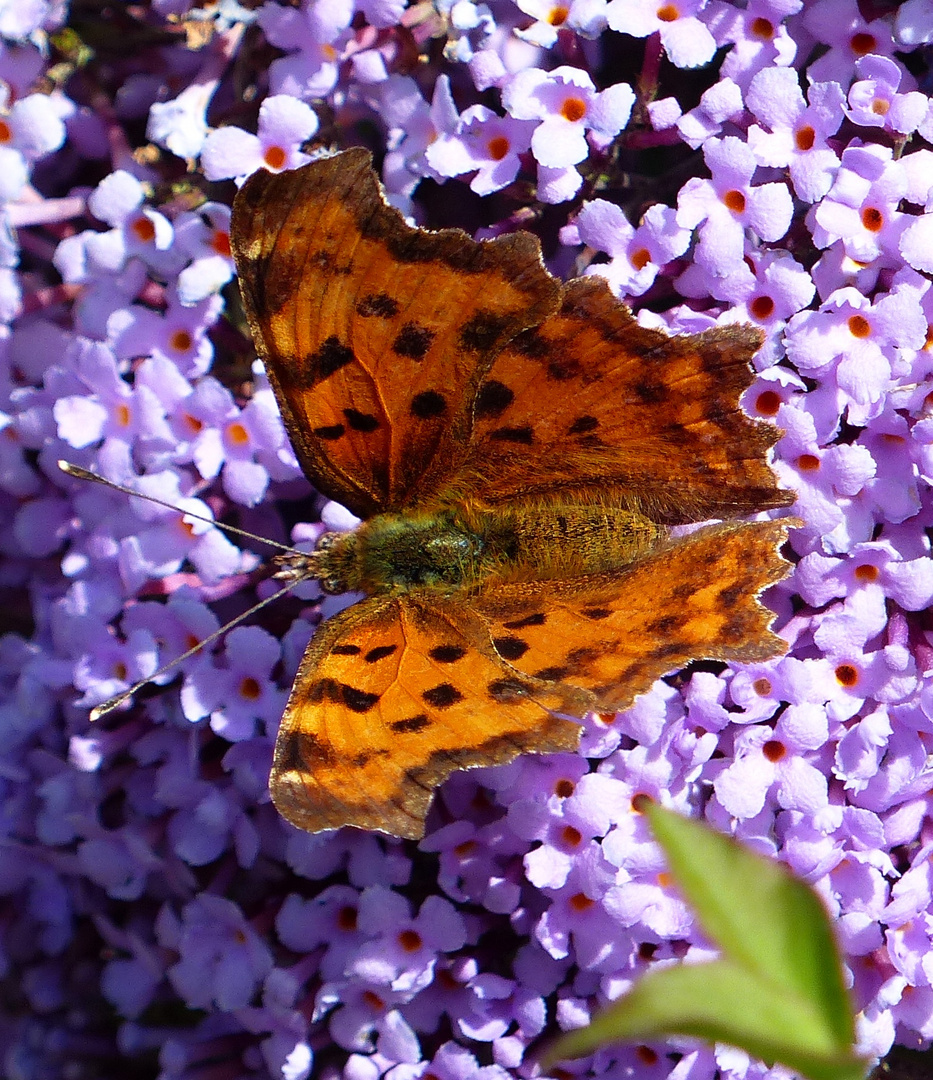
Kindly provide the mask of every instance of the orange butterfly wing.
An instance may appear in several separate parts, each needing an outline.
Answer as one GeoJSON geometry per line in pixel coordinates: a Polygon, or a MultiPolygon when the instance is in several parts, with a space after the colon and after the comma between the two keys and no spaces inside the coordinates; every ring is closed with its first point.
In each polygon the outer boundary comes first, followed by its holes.
{"type": "Polygon", "coordinates": [[[759,593],[785,576],[789,567],[777,551],[793,521],[786,520],[711,526],[671,542],[622,571],[558,581],[491,585],[470,603],[487,622],[497,649],[516,670],[541,681],[558,680],[592,693],[594,707],[604,712],[625,709],[658,678],[694,659],[753,662],[785,652],[786,643],[769,629],[774,615],[759,604],[759,593]]]}
{"type": "Polygon", "coordinates": [[[284,173],[255,172],[243,185],[234,203],[231,238],[250,329],[273,386],[295,451],[306,474],[321,492],[347,506],[360,517],[417,503],[436,490],[465,453],[473,401],[481,379],[499,349],[520,331],[536,324],[557,306],[561,286],[543,267],[536,239],[521,233],[478,244],[458,229],[430,232],[407,227],[400,213],[386,204],[366,151],[354,149],[284,173]]]}
{"type": "Polygon", "coordinates": [[[399,837],[420,838],[434,788],[456,769],[503,763],[527,751],[550,752],[574,749],[579,741],[579,725],[553,716],[550,709],[582,711],[590,698],[583,692],[522,677],[498,658],[490,643],[488,630],[468,609],[434,597],[410,594],[396,597],[377,596],[362,601],[320,625],[302,661],[279,731],[269,789],[279,813],[298,827],[314,832],[347,825],[383,831],[399,837]]]}
{"type": "Polygon", "coordinates": [[[751,326],[721,328],[690,336],[673,336],[640,327],[627,307],[614,298],[603,278],[589,276],[566,284],[561,311],[517,337],[500,353],[479,392],[469,457],[464,469],[479,500],[492,505],[569,491],[578,494],[590,489],[663,523],[677,524],[737,516],[792,503],[793,493],[778,489],[765,455],[780,433],[772,426],[752,421],[739,409],[739,398],[753,379],[748,363],[763,339],[751,326]]]}

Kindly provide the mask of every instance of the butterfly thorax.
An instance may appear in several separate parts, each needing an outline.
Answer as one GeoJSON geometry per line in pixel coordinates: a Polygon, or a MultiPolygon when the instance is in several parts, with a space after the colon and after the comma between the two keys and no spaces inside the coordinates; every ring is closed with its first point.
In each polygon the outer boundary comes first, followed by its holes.
{"type": "Polygon", "coordinates": [[[655,549],[667,534],[663,527],[632,511],[597,504],[551,501],[545,504],[531,504],[491,509],[461,506],[435,512],[421,511],[377,515],[362,524],[354,533],[325,533],[307,566],[327,593],[358,591],[368,593],[425,589],[446,593],[472,590],[493,582],[513,582],[575,577],[618,569],[655,549]]]}

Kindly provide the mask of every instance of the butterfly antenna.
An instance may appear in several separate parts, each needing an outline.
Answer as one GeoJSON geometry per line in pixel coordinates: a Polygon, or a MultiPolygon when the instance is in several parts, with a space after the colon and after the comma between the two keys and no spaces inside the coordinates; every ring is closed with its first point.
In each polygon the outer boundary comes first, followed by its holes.
{"type": "Polygon", "coordinates": [[[65,473],[77,479],[91,481],[133,497],[146,500],[176,512],[186,517],[201,521],[233,534],[269,545],[287,553],[301,554],[297,549],[237,527],[220,522],[212,518],[189,511],[169,502],[114,482],[60,458],[57,463],[59,468],[65,473]]]}
{"type": "Polygon", "coordinates": [[[134,696],[137,691],[198,652],[261,609],[277,600],[305,580],[310,580],[310,574],[300,578],[296,576],[270,596],[260,601],[207,636],[180,655],[161,667],[151,675],[137,682],[127,689],[92,708],[89,715],[91,722],[96,721],[134,696]]]}

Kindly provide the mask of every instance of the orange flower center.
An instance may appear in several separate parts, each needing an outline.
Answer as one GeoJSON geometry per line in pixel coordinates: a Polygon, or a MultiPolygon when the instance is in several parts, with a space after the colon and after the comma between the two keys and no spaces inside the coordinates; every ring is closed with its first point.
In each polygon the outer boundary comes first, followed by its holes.
{"type": "Polygon", "coordinates": [[[571,97],[564,101],[560,111],[561,115],[567,120],[571,122],[578,122],[583,119],[586,114],[586,103],[580,98],[571,97]]]}
{"type": "Polygon", "coordinates": [[[866,230],[870,232],[876,233],[880,231],[884,224],[884,217],[879,209],[871,207],[867,207],[862,210],[861,218],[862,223],[866,230]]]}
{"type": "Polygon", "coordinates": [[[863,31],[854,34],[850,40],[850,46],[853,52],[858,56],[863,56],[875,52],[877,45],[877,40],[874,35],[863,31]]]}
{"type": "Polygon", "coordinates": [[[246,445],[249,441],[249,436],[244,426],[238,422],[233,422],[228,429],[228,437],[233,444],[239,446],[246,445]]]}
{"type": "Polygon", "coordinates": [[[852,664],[843,664],[835,669],[835,675],[840,685],[849,688],[855,686],[859,680],[859,672],[852,664]]]}
{"type": "Polygon", "coordinates": [[[358,914],[356,909],[350,905],[344,905],[337,914],[337,925],[339,929],[348,932],[355,930],[357,927],[358,914]]]}
{"type": "Polygon", "coordinates": [[[574,826],[565,826],[562,831],[561,836],[563,843],[570,847],[578,847],[582,840],[582,834],[574,826]]]}
{"type": "Polygon", "coordinates": [[[418,951],[422,946],[422,939],[419,933],[414,930],[409,928],[401,932],[398,936],[398,940],[400,945],[405,952],[413,953],[418,951]]]}
{"type": "Polygon", "coordinates": [[[737,190],[733,189],[725,193],[722,200],[728,209],[737,215],[745,211],[746,201],[744,194],[737,190]]]}
{"type": "Polygon", "coordinates": [[[847,325],[852,336],[859,339],[863,339],[871,336],[871,325],[865,317],[860,315],[852,315],[847,321],[847,325]]]}
{"type": "Polygon", "coordinates": [[[140,215],[134,221],[131,227],[132,231],[141,242],[150,243],[155,239],[156,232],[155,227],[151,220],[144,215],[140,215]]]}
{"type": "Polygon", "coordinates": [[[216,253],[225,257],[230,257],[231,253],[231,249],[229,232],[222,230],[215,230],[212,237],[211,246],[216,253]]]}
{"type": "Polygon", "coordinates": [[[242,698],[249,701],[253,701],[258,700],[261,695],[261,688],[257,680],[252,677],[245,677],[240,684],[240,693],[242,698]]]}
{"type": "Polygon", "coordinates": [[[762,748],[763,753],[766,758],[773,763],[781,760],[786,754],[786,748],[783,743],[777,740],[770,740],[765,742],[762,748]]]}
{"type": "Polygon", "coordinates": [[[173,332],[170,339],[171,344],[174,350],[180,353],[188,352],[193,347],[193,338],[190,332],[186,330],[180,329],[173,332]]]}
{"type": "Polygon", "coordinates": [[[764,321],[772,315],[775,309],[775,305],[773,299],[768,296],[759,296],[754,299],[749,306],[749,309],[754,318],[764,321]]]}
{"type": "Polygon", "coordinates": [[[272,146],[267,148],[264,154],[264,160],[271,170],[280,170],[284,167],[286,160],[286,154],[283,148],[276,146],[272,146]]]}
{"type": "Polygon", "coordinates": [[[795,142],[798,150],[803,151],[809,151],[814,145],[816,138],[815,131],[812,126],[807,125],[795,131],[795,142]]]}
{"type": "Polygon", "coordinates": [[[487,144],[487,153],[491,160],[499,161],[505,158],[508,153],[510,148],[510,144],[507,138],[502,135],[491,137],[487,144]]]}
{"type": "Polygon", "coordinates": [[[775,416],[780,408],[782,401],[779,395],[773,390],[764,390],[758,397],[756,401],[756,411],[763,416],[775,416]]]}

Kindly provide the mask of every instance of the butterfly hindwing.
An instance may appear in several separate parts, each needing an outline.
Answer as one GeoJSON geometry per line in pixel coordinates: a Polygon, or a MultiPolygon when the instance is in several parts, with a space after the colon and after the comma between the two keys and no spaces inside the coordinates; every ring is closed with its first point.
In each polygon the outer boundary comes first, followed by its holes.
{"type": "Polygon", "coordinates": [[[593,694],[599,711],[625,709],[659,677],[696,659],[754,662],[783,652],[787,645],[769,629],[773,616],[757,599],[763,590],[786,575],[787,564],[777,551],[789,527],[787,520],[710,526],[666,545],[622,571],[559,581],[495,585],[473,600],[474,608],[490,625],[490,632],[512,666],[531,677],[576,685],[593,694]]]}
{"type": "Polygon", "coordinates": [[[434,492],[465,452],[473,400],[481,380],[499,349],[520,331],[537,323],[558,306],[561,285],[544,269],[537,240],[523,233],[478,243],[459,230],[426,231],[408,227],[400,213],[386,204],[366,151],[354,149],[278,175],[259,170],[243,184],[234,205],[230,234],[248,320],[302,467],[317,488],[361,517],[418,503],[434,492]]]}
{"type": "Polygon", "coordinates": [[[553,752],[575,748],[579,739],[579,725],[553,716],[552,709],[584,710],[591,698],[575,689],[526,679],[496,656],[485,624],[464,606],[449,604],[436,597],[409,595],[367,598],[320,625],[302,661],[279,731],[270,785],[274,803],[284,818],[311,832],[348,825],[384,831],[399,837],[420,838],[434,788],[455,769],[505,762],[524,752],[553,752]]]}
{"type": "Polygon", "coordinates": [[[614,298],[604,280],[596,276],[573,280],[565,286],[562,310],[518,336],[500,353],[478,395],[475,424],[466,470],[476,487],[476,496],[495,505],[521,498],[593,490],[603,497],[613,488],[624,503],[658,521],[675,524],[738,516],[791,503],[793,494],[778,489],[765,455],[779,434],[773,426],[752,421],[740,409],[738,400],[753,378],[748,363],[763,339],[751,326],[722,327],[692,336],[671,336],[640,326],[626,307],[614,298]]]}

